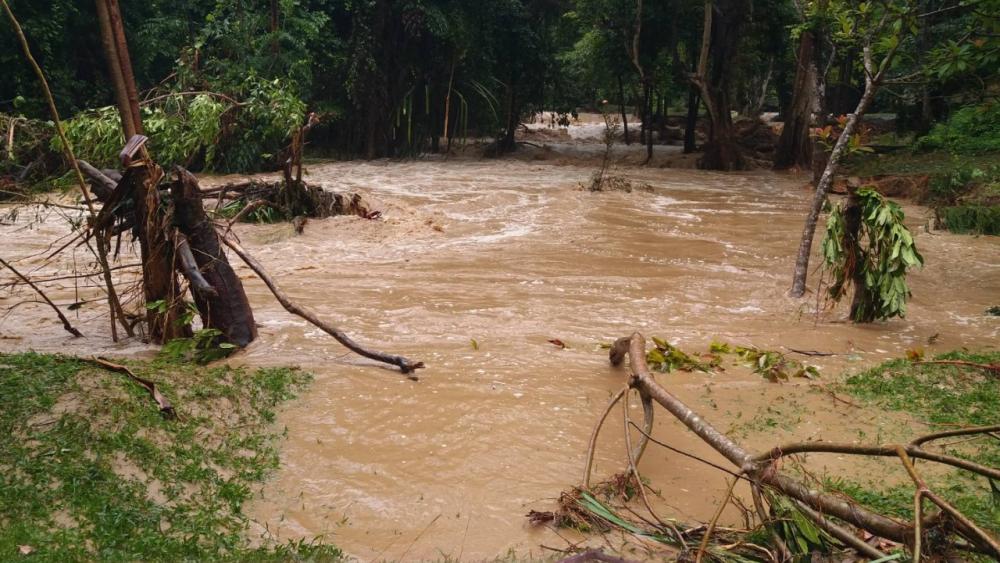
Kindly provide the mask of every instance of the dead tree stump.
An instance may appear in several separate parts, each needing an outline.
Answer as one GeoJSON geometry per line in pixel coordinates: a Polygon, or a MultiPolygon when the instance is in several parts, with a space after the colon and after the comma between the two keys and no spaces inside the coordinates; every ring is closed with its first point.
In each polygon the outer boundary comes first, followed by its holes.
{"type": "Polygon", "coordinates": [[[242,283],[223,252],[218,233],[205,212],[198,182],[194,175],[179,166],[176,170],[177,178],[170,186],[174,207],[174,222],[180,232],[186,237],[200,273],[216,293],[197,289],[201,282],[192,282],[192,293],[205,328],[220,330],[225,341],[243,347],[258,337],[253,314],[242,283]]]}

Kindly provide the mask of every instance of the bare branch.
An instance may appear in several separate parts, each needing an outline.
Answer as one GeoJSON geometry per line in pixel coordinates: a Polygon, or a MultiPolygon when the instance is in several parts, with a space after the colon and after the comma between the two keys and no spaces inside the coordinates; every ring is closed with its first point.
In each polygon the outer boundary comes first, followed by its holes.
{"type": "Polygon", "coordinates": [[[29,279],[16,269],[9,263],[0,257],[0,263],[7,268],[32,288],[53,310],[63,324],[64,329],[75,337],[82,337],[83,335],[77,329],[73,327],[69,321],[61,311],[45,294],[42,290],[29,279]]]}
{"type": "Polygon", "coordinates": [[[367,358],[397,366],[405,374],[411,379],[416,380],[415,370],[425,367],[423,362],[415,362],[404,357],[370,350],[361,346],[339,329],[319,319],[317,315],[312,310],[298,305],[289,299],[257,261],[230,237],[220,237],[223,243],[231,249],[250,267],[272,292],[282,306],[289,312],[306,320],[330,335],[343,345],[352,351],[367,358]]]}

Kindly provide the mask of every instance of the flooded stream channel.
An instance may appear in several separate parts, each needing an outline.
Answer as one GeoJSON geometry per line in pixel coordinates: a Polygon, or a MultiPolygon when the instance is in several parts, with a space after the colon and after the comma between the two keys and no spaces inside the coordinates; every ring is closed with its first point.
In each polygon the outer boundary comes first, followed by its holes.
{"type": "MultiPolygon", "coordinates": [[[[308,180],[338,191],[359,191],[381,202],[381,220],[341,217],[310,222],[299,237],[288,224],[238,226],[244,244],[291,295],[366,344],[426,362],[419,383],[352,355],[319,330],[286,313],[245,267],[241,267],[260,328],[260,339],[230,361],[250,366],[296,364],[315,374],[315,383],[278,416],[289,437],[282,447],[282,466],[251,507],[252,533],[284,540],[320,536],[362,560],[436,558],[485,559],[507,553],[546,555],[540,544],[564,549],[568,543],[551,531],[529,529],[523,516],[531,509],[550,510],[560,492],[578,483],[591,426],[609,398],[624,382],[624,371],[611,368],[600,345],[636,330],[665,339],[690,352],[705,351],[712,340],[786,351],[785,347],[836,353],[829,357],[801,358],[822,369],[821,381],[772,384],[727,360],[721,372],[664,374],[659,379],[713,422],[758,449],[790,439],[857,439],[919,431],[905,417],[884,417],[840,403],[823,390],[823,383],[919,345],[929,352],[996,345],[1000,322],[982,313],[1000,299],[1000,247],[995,240],[925,231],[929,210],[907,205],[907,218],[928,265],[911,278],[913,296],[907,319],[861,327],[844,322],[844,309],[815,316],[815,296],[803,302],[786,297],[797,242],[809,197],[804,178],[763,172],[732,174],[660,168],[627,168],[630,179],[652,185],[653,193],[591,193],[578,189],[594,169],[591,165],[527,160],[430,159],[404,162],[342,162],[311,165],[308,180]]],[[[0,350],[33,349],[77,353],[143,353],[142,345],[110,346],[100,304],[86,305],[77,313],[87,340],[70,340],[41,305],[17,306],[0,324],[0,350]]],[[[724,474],[652,446],[639,467],[663,494],[660,513],[683,520],[708,520],[725,488],[724,474]]],[[[69,229],[56,216],[29,230],[25,212],[14,223],[0,227],[7,259],[33,254],[69,229]]],[[[622,469],[621,419],[612,417],[596,461],[598,479],[622,469]]],[[[720,461],[661,410],[654,433],[677,447],[720,461]]],[[[52,296],[65,303],[77,298],[71,281],[52,296]]],[[[833,455],[815,467],[836,470],[838,461],[833,455]]]]}

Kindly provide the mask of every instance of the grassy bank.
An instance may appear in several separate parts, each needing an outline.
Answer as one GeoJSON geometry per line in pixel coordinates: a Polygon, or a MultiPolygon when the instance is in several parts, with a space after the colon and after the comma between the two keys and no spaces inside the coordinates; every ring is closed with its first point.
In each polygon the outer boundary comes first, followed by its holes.
{"type": "MultiPolygon", "coordinates": [[[[903,359],[890,361],[848,378],[841,389],[859,400],[886,410],[906,412],[930,427],[931,431],[1000,424],[1000,379],[979,368],[942,364],[922,364],[903,359]]],[[[956,470],[925,474],[930,486],[976,522],[996,534],[1000,533],[1000,490],[985,478],[956,470]]],[[[882,512],[911,519],[913,512],[913,486],[908,483],[884,489],[877,479],[871,482],[833,481],[830,486],[882,512]]],[[[928,449],[961,457],[992,467],[1000,467],[1000,439],[995,435],[984,434],[971,439],[967,437],[942,440],[926,445],[928,449]]],[[[939,356],[936,360],[958,360],[981,364],[1000,364],[1000,352],[969,353],[953,352],[939,356]]]]}
{"type": "Polygon", "coordinates": [[[990,152],[975,154],[954,154],[943,150],[921,151],[904,149],[894,153],[854,155],[847,164],[847,174],[869,180],[889,197],[907,197],[935,209],[936,226],[960,234],[983,235],[1000,235],[1000,152],[990,152]]]}
{"type": "Polygon", "coordinates": [[[337,560],[341,552],[330,546],[305,543],[251,547],[247,540],[248,521],[241,510],[266,476],[278,466],[277,446],[282,430],[274,426],[275,408],[305,386],[310,376],[295,369],[260,369],[255,371],[217,367],[209,368],[161,360],[128,364],[138,375],[154,380],[176,409],[178,419],[166,420],[145,390],[125,376],[78,359],[27,353],[0,356],[0,560],[12,560],[29,551],[31,561],[84,560],[120,561],[143,560],[337,560]]]}

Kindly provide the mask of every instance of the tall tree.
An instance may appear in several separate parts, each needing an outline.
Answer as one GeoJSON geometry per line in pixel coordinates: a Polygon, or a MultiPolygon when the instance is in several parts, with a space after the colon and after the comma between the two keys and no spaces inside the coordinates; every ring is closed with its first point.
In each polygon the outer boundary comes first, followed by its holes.
{"type": "Polygon", "coordinates": [[[897,52],[905,36],[913,27],[913,6],[903,0],[888,0],[880,4],[863,3],[857,7],[851,6],[845,2],[837,7],[841,24],[839,34],[841,42],[858,42],[861,50],[865,80],[864,92],[853,113],[848,115],[844,127],[835,144],[815,190],[813,199],[806,218],[796,260],[790,296],[800,297],[804,295],[813,239],[819,217],[825,204],[840,162],[847,152],[853,137],[863,117],[870,107],[877,93],[886,80],[897,52]]]}
{"type": "Polygon", "coordinates": [[[788,107],[784,109],[784,125],[776,147],[773,167],[780,170],[796,167],[809,171],[812,165],[814,141],[810,136],[810,129],[820,96],[819,58],[820,48],[819,42],[823,40],[823,21],[825,17],[827,0],[821,0],[804,7],[801,14],[805,21],[799,29],[799,38],[792,98],[788,107]]]}
{"type": "Polygon", "coordinates": [[[700,164],[700,168],[716,170],[733,170],[745,168],[746,164],[735,137],[731,113],[730,92],[730,81],[733,71],[732,62],[739,44],[741,28],[750,14],[750,0],[706,0],[704,4],[704,22],[702,43],[697,69],[691,79],[699,88],[709,119],[709,135],[700,164]]]}

